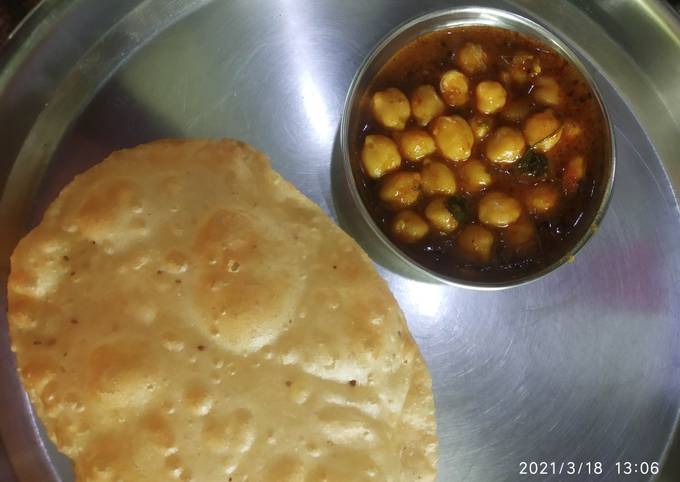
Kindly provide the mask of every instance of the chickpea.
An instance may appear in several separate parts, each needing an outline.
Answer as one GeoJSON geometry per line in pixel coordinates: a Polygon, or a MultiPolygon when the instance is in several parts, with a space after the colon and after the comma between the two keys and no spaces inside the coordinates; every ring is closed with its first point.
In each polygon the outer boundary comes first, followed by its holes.
{"type": "Polygon", "coordinates": [[[452,107],[456,107],[464,105],[468,102],[469,96],[469,83],[467,77],[459,71],[455,70],[449,70],[443,74],[440,80],[440,91],[445,102],[452,107]]]}
{"type": "Polygon", "coordinates": [[[522,68],[518,66],[513,66],[509,68],[508,73],[507,83],[513,82],[517,84],[525,84],[529,79],[527,72],[522,68]]]}
{"type": "Polygon", "coordinates": [[[491,176],[486,166],[482,161],[475,159],[471,159],[460,165],[457,170],[459,180],[466,191],[472,193],[480,191],[492,184],[491,176]]]}
{"type": "Polygon", "coordinates": [[[433,119],[443,114],[446,106],[437,93],[434,87],[430,85],[421,85],[415,89],[411,95],[411,108],[413,115],[420,126],[426,126],[433,119]]]}
{"type": "Polygon", "coordinates": [[[487,158],[492,161],[498,163],[512,163],[518,160],[524,153],[526,146],[525,139],[521,132],[517,129],[503,126],[497,129],[490,137],[487,141],[485,147],[485,153],[487,158]]]}
{"type": "Polygon", "coordinates": [[[436,146],[433,138],[425,131],[418,129],[411,129],[402,133],[397,136],[401,152],[406,159],[413,162],[421,160],[422,158],[435,152],[436,150],[436,146]]]}
{"type": "Polygon", "coordinates": [[[542,112],[534,114],[525,122],[523,132],[528,144],[538,151],[545,152],[555,146],[560,139],[562,134],[562,123],[550,108],[542,112]]]}
{"type": "Polygon", "coordinates": [[[448,159],[455,161],[464,160],[470,157],[474,141],[474,137],[471,129],[468,123],[461,116],[441,116],[434,120],[432,124],[432,131],[437,147],[442,155],[448,159]]]}
{"type": "Polygon", "coordinates": [[[487,225],[502,228],[506,227],[517,221],[522,212],[520,203],[515,199],[501,192],[492,192],[487,194],[479,201],[478,210],[478,217],[481,222],[487,225]]]}
{"type": "Polygon", "coordinates": [[[541,74],[542,70],[542,68],[538,59],[534,59],[531,63],[531,65],[529,69],[528,68],[529,74],[529,76],[533,78],[541,74]]]}
{"type": "Polygon", "coordinates": [[[547,213],[555,207],[559,200],[559,192],[552,184],[543,183],[529,189],[524,196],[524,203],[529,213],[539,215],[547,213]]]}
{"type": "Polygon", "coordinates": [[[392,234],[398,239],[407,243],[413,243],[423,238],[429,231],[429,227],[426,221],[419,215],[413,211],[409,210],[405,210],[398,213],[393,220],[391,227],[392,234]]]}
{"type": "Polygon", "coordinates": [[[501,117],[506,120],[517,123],[519,123],[525,119],[531,112],[532,108],[530,101],[526,98],[520,98],[509,102],[500,113],[501,117]]]}
{"type": "Polygon", "coordinates": [[[511,61],[511,65],[520,67],[524,68],[534,59],[534,55],[528,52],[524,51],[519,51],[512,57],[511,61]]]}
{"type": "Polygon", "coordinates": [[[577,138],[583,133],[582,128],[578,122],[570,120],[566,122],[565,121],[563,129],[563,134],[566,139],[572,140],[577,138]]]}
{"type": "Polygon", "coordinates": [[[558,83],[553,77],[539,77],[535,80],[531,94],[536,102],[550,106],[556,106],[560,104],[561,96],[560,88],[558,83]]]}
{"type": "Polygon", "coordinates": [[[476,92],[477,108],[479,111],[485,114],[492,114],[498,111],[505,105],[507,98],[507,92],[501,83],[494,81],[483,81],[478,84],[475,91],[476,92]]]}
{"type": "Polygon", "coordinates": [[[520,254],[525,253],[535,247],[536,241],[536,231],[535,227],[531,221],[527,216],[522,216],[517,222],[507,227],[502,233],[503,239],[507,247],[512,249],[515,253],[520,254]]]}
{"type": "Polygon", "coordinates": [[[487,69],[488,63],[488,57],[480,44],[467,42],[459,50],[455,58],[457,65],[465,72],[470,75],[483,72],[487,69]]]}
{"type": "Polygon", "coordinates": [[[531,78],[541,73],[542,69],[539,60],[534,57],[534,55],[524,52],[519,52],[513,56],[508,73],[511,80],[518,84],[524,84],[531,78]]]}
{"type": "Polygon", "coordinates": [[[585,177],[586,167],[585,157],[578,155],[569,160],[565,168],[563,175],[563,186],[567,193],[574,193],[578,188],[579,182],[585,177]]]}
{"type": "Polygon", "coordinates": [[[361,153],[361,157],[365,171],[370,178],[377,179],[389,172],[399,168],[401,164],[401,158],[396,145],[390,138],[380,135],[367,135],[361,153]]]}
{"type": "Polygon", "coordinates": [[[492,249],[494,244],[494,236],[490,231],[483,227],[475,224],[471,224],[463,228],[456,240],[457,245],[465,256],[476,261],[485,263],[490,261],[492,253],[492,249]]]}
{"type": "Polygon", "coordinates": [[[425,194],[429,196],[440,194],[450,195],[455,194],[457,187],[455,176],[449,167],[440,162],[429,162],[422,168],[421,175],[422,189],[425,194]]]}
{"type": "Polygon", "coordinates": [[[469,124],[473,132],[475,139],[479,141],[485,138],[489,133],[493,127],[494,123],[493,117],[489,117],[481,115],[475,115],[470,119],[469,124]]]}
{"type": "Polygon", "coordinates": [[[454,215],[450,212],[445,203],[445,198],[436,198],[429,203],[425,209],[425,216],[432,226],[440,232],[450,233],[456,230],[459,224],[454,215]]]}
{"type": "Polygon", "coordinates": [[[410,104],[408,99],[399,89],[393,88],[389,88],[385,90],[377,92],[373,95],[371,106],[374,117],[385,127],[390,129],[403,130],[411,114],[410,104]]]}
{"type": "Polygon", "coordinates": [[[414,172],[399,171],[386,178],[379,191],[379,198],[393,208],[398,209],[408,207],[416,203],[420,196],[421,180],[421,174],[414,172]]]}

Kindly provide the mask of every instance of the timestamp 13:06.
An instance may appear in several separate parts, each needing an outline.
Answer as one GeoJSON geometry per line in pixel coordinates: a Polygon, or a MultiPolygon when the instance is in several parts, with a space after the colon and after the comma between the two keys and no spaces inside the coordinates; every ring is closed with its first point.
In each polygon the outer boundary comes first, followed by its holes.
{"type": "Polygon", "coordinates": [[[640,474],[643,475],[655,475],[659,473],[660,468],[658,462],[642,462],[636,463],[627,461],[625,462],[616,462],[615,465],[617,474],[622,475],[640,474]]]}

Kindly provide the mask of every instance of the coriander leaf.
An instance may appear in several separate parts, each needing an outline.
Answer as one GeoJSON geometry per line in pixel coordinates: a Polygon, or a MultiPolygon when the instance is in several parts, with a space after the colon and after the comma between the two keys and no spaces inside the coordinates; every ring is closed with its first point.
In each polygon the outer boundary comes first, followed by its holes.
{"type": "Polygon", "coordinates": [[[464,198],[457,196],[451,197],[446,200],[445,205],[449,211],[460,224],[465,221],[467,217],[466,201],[464,198]]]}
{"type": "Polygon", "coordinates": [[[546,156],[541,153],[537,152],[533,149],[529,148],[515,166],[515,170],[521,173],[537,177],[541,177],[547,175],[548,165],[548,160],[546,156]]]}

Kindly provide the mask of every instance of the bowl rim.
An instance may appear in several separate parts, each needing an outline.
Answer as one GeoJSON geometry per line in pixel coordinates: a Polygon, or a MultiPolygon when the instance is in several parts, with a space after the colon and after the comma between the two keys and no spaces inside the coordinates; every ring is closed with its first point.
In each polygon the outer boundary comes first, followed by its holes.
{"type": "Polygon", "coordinates": [[[340,140],[345,180],[353,201],[370,230],[391,254],[410,267],[434,281],[458,287],[490,291],[522,286],[534,282],[574,259],[575,255],[585,246],[599,226],[608,208],[612,193],[616,169],[616,149],[614,131],[606,106],[596,82],[575,52],[555,33],[534,21],[522,15],[502,9],[487,7],[463,6],[437,10],[418,15],[403,22],[391,30],[376,43],[362,62],[354,76],[345,98],[340,127],[340,140]],[[374,220],[360,195],[352,167],[349,148],[349,122],[354,106],[358,88],[368,70],[380,54],[403,34],[425,22],[441,18],[452,17],[431,30],[417,34],[404,42],[399,49],[424,34],[445,29],[469,26],[490,26],[515,31],[511,26],[520,24],[532,33],[521,31],[521,33],[545,43],[572,63],[587,82],[600,106],[609,140],[606,158],[609,165],[608,174],[598,207],[588,227],[568,251],[549,265],[527,276],[509,280],[486,282],[475,281],[444,275],[422,265],[402,251],[380,228],[374,220]],[[498,25],[498,19],[504,19],[506,23],[498,25]]]}

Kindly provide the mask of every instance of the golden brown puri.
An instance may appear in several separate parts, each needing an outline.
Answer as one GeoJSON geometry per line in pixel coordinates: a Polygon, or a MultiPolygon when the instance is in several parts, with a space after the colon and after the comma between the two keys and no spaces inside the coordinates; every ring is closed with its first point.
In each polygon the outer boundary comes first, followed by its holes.
{"type": "Polygon", "coordinates": [[[243,143],[229,140],[165,140],[117,152],[73,180],[46,212],[43,221],[19,243],[13,255],[8,289],[10,331],[22,381],[53,442],[74,461],[77,481],[157,480],[310,482],[385,481],[406,482],[435,480],[437,443],[430,377],[394,298],[361,249],[314,204],[271,169],[267,157],[243,143]]]}

